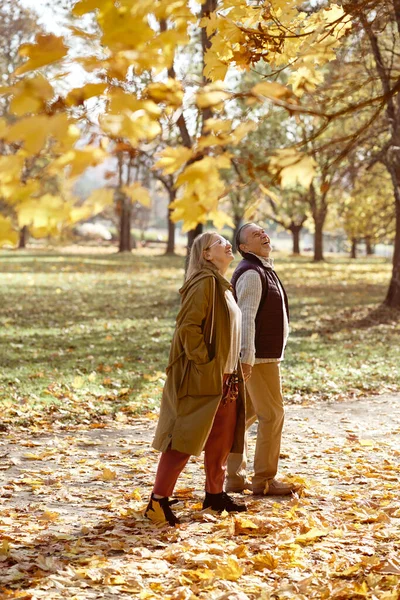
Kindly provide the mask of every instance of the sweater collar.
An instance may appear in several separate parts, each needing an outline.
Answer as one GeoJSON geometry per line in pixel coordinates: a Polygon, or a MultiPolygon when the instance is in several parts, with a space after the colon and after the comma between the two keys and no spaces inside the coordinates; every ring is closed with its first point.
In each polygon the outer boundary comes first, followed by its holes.
{"type": "Polygon", "coordinates": [[[255,257],[263,266],[267,268],[274,269],[274,259],[272,258],[267,258],[260,256],[257,255],[251,252],[247,252],[249,253],[245,253],[245,258],[250,258],[255,257]]]}

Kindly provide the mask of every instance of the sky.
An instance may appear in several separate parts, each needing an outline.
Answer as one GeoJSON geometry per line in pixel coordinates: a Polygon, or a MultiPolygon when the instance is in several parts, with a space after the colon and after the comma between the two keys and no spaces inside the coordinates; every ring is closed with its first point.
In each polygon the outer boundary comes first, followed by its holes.
{"type": "Polygon", "coordinates": [[[37,0],[20,0],[20,4],[24,7],[38,14],[39,18],[39,23],[48,31],[58,35],[65,33],[66,29],[63,26],[63,10],[58,8],[43,5],[37,0]]]}

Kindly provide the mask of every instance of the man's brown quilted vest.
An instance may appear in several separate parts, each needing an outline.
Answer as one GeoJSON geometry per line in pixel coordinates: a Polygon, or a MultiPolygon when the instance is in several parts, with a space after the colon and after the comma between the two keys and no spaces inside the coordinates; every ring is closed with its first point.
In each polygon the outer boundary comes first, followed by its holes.
{"type": "Polygon", "coordinates": [[[234,271],[231,281],[234,291],[235,298],[237,298],[236,293],[236,285],[240,276],[249,270],[254,270],[259,274],[262,285],[262,295],[255,321],[256,329],[255,340],[256,358],[280,358],[282,354],[284,341],[284,320],[282,300],[278,285],[278,281],[283,291],[285,304],[288,317],[289,319],[289,311],[287,295],[280,280],[273,269],[265,266],[254,254],[246,253],[243,258],[234,271]]]}

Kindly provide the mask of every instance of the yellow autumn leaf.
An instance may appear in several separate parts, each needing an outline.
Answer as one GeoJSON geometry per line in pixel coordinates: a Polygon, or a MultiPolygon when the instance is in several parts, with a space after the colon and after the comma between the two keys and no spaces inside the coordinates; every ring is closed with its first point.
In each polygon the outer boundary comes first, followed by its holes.
{"type": "Polygon", "coordinates": [[[217,146],[224,146],[231,142],[231,136],[218,136],[211,134],[212,135],[202,136],[198,138],[196,148],[200,151],[206,148],[217,146]]]}
{"type": "Polygon", "coordinates": [[[103,161],[106,155],[106,154],[102,149],[91,146],[87,146],[83,149],[77,149],[67,152],[53,162],[51,166],[51,171],[57,173],[60,168],[68,167],[70,171],[69,175],[72,177],[79,175],[90,166],[95,166],[103,161]]]}
{"type": "Polygon", "coordinates": [[[232,132],[230,137],[231,139],[231,143],[236,144],[243,140],[247,135],[249,133],[257,129],[257,124],[253,121],[247,121],[249,122],[240,123],[232,132]]]}
{"type": "Polygon", "coordinates": [[[255,198],[247,207],[244,214],[244,219],[247,221],[253,220],[261,204],[262,200],[261,198],[255,198]]]}
{"type": "Polygon", "coordinates": [[[352,20],[350,14],[346,14],[343,8],[337,4],[332,4],[327,8],[322,11],[322,17],[327,24],[331,25],[335,23],[334,34],[335,38],[339,38],[346,34],[347,31],[352,28],[352,20]]]}
{"type": "Polygon", "coordinates": [[[97,9],[104,9],[112,4],[112,0],[81,0],[76,2],[72,10],[73,15],[77,16],[81,16],[89,12],[95,11],[97,9]]]}
{"type": "Polygon", "coordinates": [[[95,96],[99,96],[103,94],[106,89],[107,89],[108,85],[104,83],[91,83],[84,86],[80,88],[75,88],[69,92],[67,96],[65,101],[68,106],[75,106],[83,104],[84,101],[95,96]]]}
{"type": "Polygon", "coordinates": [[[0,156],[0,184],[6,184],[15,181],[19,181],[24,165],[25,160],[21,152],[16,154],[10,155],[0,156]]]}
{"type": "Polygon", "coordinates": [[[20,119],[17,122],[10,126],[6,136],[7,141],[12,142],[23,142],[25,150],[32,154],[37,154],[44,148],[48,135],[48,131],[47,127],[48,123],[48,118],[44,115],[38,115],[36,116],[31,116],[20,119]]]}
{"type": "Polygon", "coordinates": [[[186,167],[184,171],[178,176],[176,186],[179,186],[185,183],[190,183],[192,184],[197,183],[201,186],[202,181],[206,186],[207,182],[203,180],[208,176],[212,177],[213,174],[218,173],[218,169],[227,169],[231,166],[229,156],[225,155],[221,155],[216,157],[207,156],[198,161],[195,162],[186,167]]]}
{"type": "Polygon", "coordinates": [[[62,226],[68,219],[71,206],[62,197],[46,194],[39,198],[32,198],[22,203],[16,207],[18,221],[19,227],[27,226],[32,228],[32,234],[38,236],[40,230],[40,236],[49,234],[56,235],[61,231],[62,226]]]}
{"type": "Polygon", "coordinates": [[[234,519],[235,525],[235,532],[239,532],[247,530],[255,530],[259,529],[259,526],[252,521],[252,520],[247,517],[239,515],[236,515],[234,519]]]}
{"type": "Polygon", "coordinates": [[[3,540],[0,546],[0,556],[6,557],[9,555],[10,549],[11,548],[9,543],[8,540],[4,539],[3,540]]]}
{"type": "Polygon", "coordinates": [[[46,509],[40,516],[39,519],[45,521],[54,522],[58,520],[60,516],[60,513],[46,509]]]}
{"type": "Polygon", "coordinates": [[[274,156],[271,158],[269,163],[271,171],[276,173],[279,177],[280,183],[283,188],[288,188],[296,186],[298,184],[307,189],[310,185],[315,175],[315,171],[317,164],[314,158],[304,154],[292,148],[282,149],[276,151],[274,156]]]}
{"type": "Polygon", "coordinates": [[[37,34],[34,43],[29,43],[21,45],[19,49],[20,56],[28,59],[24,64],[16,69],[14,74],[18,76],[41,67],[51,64],[58,61],[66,55],[68,51],[68,47],[64,43],[63,38],[57,36],[53,34],[37,34]]]}
{"type": "Polygon", "coordinates": [[[311,543],[312,542],[322,537],[324,537],[328,535],[329,531],[325,529],[311,528],[307,533],[297,536],[295,540],[296,543],[305,544],[311,543]]]}
{"type": "Polygon", "coordinates": [[[229,119],[222,119],[210,118],[205,121],[204,128],[205,132],[216,134],[216,135],[231,132],[233,120],[229,119]]]}
{"type": "Polygon", "coordinates": [[[133,202],[138,202],[144,206],[148,208],[151,204],[151,197],[148,189],[147,189],[142,186],[137,182],[135,182],[129,186],[123,186],[122,190],[131,200],[133,202]]]}
{"type": "Polygon", "coordinates": [[[292,91],[284,85],[274,82],[262,82],[257,84],[251,89],[251,93],[256,96],[264,96],[271,99],[276,99],[280,100],[290,98],[292,95],[292,91]]]}
{"type": "Polygon", "coordinates": [[[262,570],[265,568],[272,570],[276,569],[278,565],[278,561],[269,551],[264,553],[256,554],[252,560],[253,565],[256,570],[262,570]]]}
{"type": "Polygon", "coordinates": [[[105,133],[111,137],[116,138],[127,138],[133,147],[137,146],[139,142],[152,140],[161,133],[161,126],[147,110],[148,106],[134,112],[128,112],[116,114],[105,114],[99,120],[102,128],[105,133]]]}
{"type": "Polygon", "coordinates": [[[102,470],[101,476],[100,474],[99,479],[103,480],[104,481],[114,481],[117,477],[117,473],[113,470],[106,467],[102,470]]]}
{"type": "Polygon", "coordinates": [[[142,500],[142,496],[140,490],[137,488],[134,489],[134,490],[127,495],[127,498],[138,501],[140,501],[142,500]]]}
{"type": "Polygon", "coordinates": [[[231,94],[223,90],[221,84],[215,83],[206,86],[202,89],[197,92],[196,97],[196,102],[197,106],[201,109],[213,107],[221,107],[224,101],[230,98],[231,94]]]}
{"type": "Polygon", "coordinates": [[[53,98],[54,94],[53,88],[46,78],[42,74],[37,74],[36,76],[23,79],[9,88],[12,98],[10,102],[10,112],[17,116],[22,116],[28,113],[38,112],[43,109],[45,103],[53,98]]]}
{"type": "Polygon", "coordinates": [[[258,185],[261,191],[267,196],[271,197],[274,201],[279,203],[281,200],[281,198],[274,192],[262,184],[260,183],[258,183],[258,185]]]}
{"type": "Polygon", "coordinates": [[[204,76],[209,80],[213,82],[222,81],[224,80],[229,66],[227,62],[220,60],[216,53],[210,50],[205,53],[205,65],[203,71],[204,76]]]}
{"type": "Polygon", "coordinates": [[[192,150],[183,146],[176,146],[174,147],[168,147],[161,151],[156,155],[158,159],[153,168],[156,169],[162,169],[164,175],[166,175],[174,173],[187,163],[192,156],[192,150]]]}
{"type": "Polygon", "coordinates": [[[153,501],[151,505],[151,508],[146,512],[146,516],[154,523],[157,524],[161,524],[166,523],[166,520],[164,512],[159,503],[153,501]]]}
{"type": "Polygon", "coordinates": [[[79,376],[75,376],[72,382],[72,385],[74,389],[81,389],[83,386],[85,381],[83,377],[78,375],[79,376]]]}
{"type": "Polygon", "coordinates": [[[89,207],[92,215],[97,214],[101,212],[107,207],[113,205],[114,199],[114,190],[109,188],[101,188],[99,189],[93,190],[89,196],[85,201],[84,207],[85,206],[89,207]]]}
{"type": "Polygon", "coordinates": [[[222,564],[218,564],[217,568],[215,572],[218,577],[224,580],[232,581],[236,581],[240,578],[244,571],[244,570],[240,565],[236,557],[229,557],[226,562],[222,564]]]}
{"type": "Polygon", "coordinates": [[[7,131],[7,122],[4,118],[0,117],[0,140],[3,139],[7,131]]]}
{"type": "MultiPolygon", "coordinates": [[[[173,202],[169,205],[172,210],[171,218],[175,223],[183,219],[184,222],[181,230],[185,233],[195,228],[198,223],[205,223],[207,219],[207,212],[198,202],[198,197],[190,191],[185,191],[173,202]]],[[[218,204],[216,200],[214,204],[218,204]]]]}
{"type": "Polygon", "coordinates": [[[152,100],[157,103],[164,102],[168,105],[177,108],[181,106],[184,94],[181,82],[180,82],[175,79],[170,78],[163,82],[155,82],[148,85],[144,90],[143,94],[152,100]]]}
{"type": "Polygon", "coordinates": [[[126,579],[124,576],[111,574],[107,574],[104,578],[103,583],[105,585],[121,585],[126,583],[126,579]]]}
{"type": "Polygon", "coordinates": [[[302,95],[306,92],[310,92],[314,90],[324,79],[323,75],[320,71],[316,71],[308,66],[301,66],[292,73],[288,79],[288,84],[292,85],[293,92],[298,96],[302,95]]]}
{"type": "Polygon", "coordinates": [[[232,217],[226,213],[221,210],[217,210],[208,212],[208,218],[214,225],[216,229],[221,230],[225,226],[229,227],[234,228],[234,223],[232,217]]]}
{"type": "Polygon", "coordinates": [[[24,453],[23,457],[28,460],[43,460],[45,457],[42,455],[37,454],[29,452],[25,453],[24,453]]]}
{"type": "Polygon", "coordinates": [[[18,234],[13,227],[11,219],[0,214],[0,247],[8,245],[15,246],[18,242],[18,234]]]}

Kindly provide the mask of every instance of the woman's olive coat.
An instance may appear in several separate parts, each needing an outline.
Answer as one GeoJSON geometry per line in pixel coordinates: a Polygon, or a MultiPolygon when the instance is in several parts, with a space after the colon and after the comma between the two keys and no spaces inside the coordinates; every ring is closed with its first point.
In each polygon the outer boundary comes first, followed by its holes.
{"type": "MultiPolygon", "coordinates": [[[[166,382],[164,387],[159,419],[153,443],[155,449],[164,452],[169,448],[193,455],[199,455],[203,449],[208,438],[222,396],[223,374],[231,343],[230,318],[224,292],[231,287],[229,282],[212,267],[206,267],[191,277],[180,290],[182,301],[171,346],[166,382]]],[[[238,415],[232,452],[243,453],[245,421],[245,394],[242,373],[239,365],[239,397],[237,403],[238,415]]]]}

